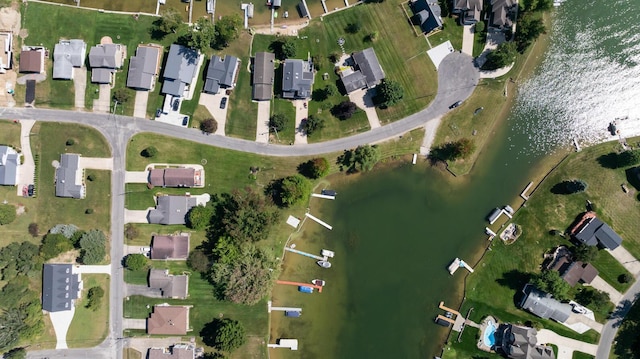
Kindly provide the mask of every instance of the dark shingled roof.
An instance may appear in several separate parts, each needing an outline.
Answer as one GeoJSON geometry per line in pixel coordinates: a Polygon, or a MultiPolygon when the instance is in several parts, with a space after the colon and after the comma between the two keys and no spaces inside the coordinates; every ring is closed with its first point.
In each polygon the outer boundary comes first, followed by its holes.
{"type": "Polygon", "coordinates": [[[78,294],[80,290],[80,279],[78,274],[73,274],[71,264],[44,264],[43,269],[43,286],[42,301],[43,309],[49,312],[54,312],[71,310],[74,304],[74,300],[78,298],[78,294]]]}
{"type": "Polygon", "coordinates": [[[217,93],[220,87],[228,88],[233,86],[233,82],[237,71],[238,58],[233,56],[228,55],[223,59],[218,56],[213,56],[210,61],[207,70],[205,83],[203,91],[209,93],[217,93]]]}
{"type": "Polygon", "coordinates": [[[414,14],[418,17],[420,22],[420,26],[423,32],[427,34],[438,28],[442,27],[441,10],[436,0],[416,0],[411,2],[411,8],[414,14]],[[417,16],[423,11],[428,12],[429,16],[425,18],[424,16],[417,16]]]}
{"type": "Polygon", "coordinates": [[[154,186],[169,187],[191,187],[195,186],[195,168],[167,168],[165,169],[151,169],[149,177],[149,183],[154,186]]]}
{"type": "Polygon", "coordinates": [[[190,240],[189,235],[171,236],[163,236],[157,235],[152,237],[151,255],[151,259],[159,259],[163,260],[170,259],[187,259],[189,251],[189,242],[190,240]]]}
{"type": "Polygon", "coordinates": [[[495,351],[506,354],[508,358],[519,359],[555,359],[555,354],[552,348],[542,345],[538,345],[537,340],[537,331],[533,328],[518,326],[511,324],[501,324],[497,329],[494,335],[496,339],[495,351]]]}
{"type": "Polygon", "coordinates": [[[129,67],[127,82],[127,87],[146,90],[151,90],[157,70],[157,64],[160,53],[159,49],[157,47],[141,46],[136,49],[136,55],[131,57],[129,67]]]}
{"type": "Polygon", "coordinates": [[[188,275],[171,275],[168,270],[162,269],[151,269],[149,276],[149,288],[157,288],[161,290],[163,297],[168,298],[184,299],[187,297],[188,289],[188,275]]]}
{"type": "Polygon", "coordinates": [[[563,256],[555,263],[552,269],[557,270],[563,279],[572,286],[574,286],[579,282],[589,284],[593,281],[598,274],[597,269],[588,263],[584,263],[579,261],[573,262],[566,256],[563,256]]]}
{"type": "Polygon", "coordinates": [[[197,205],[197,200],[195,197],[191,197],[175,195],[158,196],[156,209],[150,210],[148,217],[149,223],[156,224],[186,224],[186,216],[191,208],[197,205]]]}
{"type": "Polygon", "coordinates": [[[354,53],[352,56],[358,68],[363,74],[365,76],[368,87],[373,87],[378,84],[379,84],[381,80],[385,78],[385,75],[379,62],[375,52],[373,48],[367,48],[362,51],[354,53]]]}
{"type": "Polygon", "coordinates": [[[149,348],[148,355],[148,359],[193,359],[195,354],[194,349],[185,345],[177,345],[170,348],[170,350],[166,350],[163,348],[149,348]]]}
{"type": "Polygon", "coordinates": [[[24,73],[39,73],[42,68],[43,55],[44,51],[29,50],[21,51],[20,57],[19,72],[24,73]]]}
{"type": "Polygon", "coordinates": [[[562,303],[554,299],[547,293],[542,292],[529,283],[523,289],[524,297],[520,304],[520,307],[527,310],[535,315],[545,319],[552,319],[563,324],[568,319],[571,314],[572,310],[570,305],[562,303]]]}
{"type": "Polygon", "coordinates": [[[275,57],[274,53],[259,52],[255,54],[253,70],[253,99],[258,101],[271,99],[273,91],[273,86],[275,75],[275,71],[274,67],[275,57]]]}
{"type": "Polygon", "coordinates": [[[187,333],[189,319],[189,308],[185,306],[158,306],[156,305],[153,312],[147,320],[147,334],[184,335],[187,333]]]}
{"type": "Polygon", "coordinates": [[[78,176],[78,171],[82,171],[79,166],[79,154],[61,154],[59,167],[56,170],[56,188],[55,195],[58,197],[69,197],[79,199],[85,197],[85,188],[82,182],[78,183],[75,181],[83,176],[78,176]]]}
{"type": "Polygon", "coordinates": [[[314,80],[314,75],[312,65],[309,61],[307,61],[296,59],[286,59],[283,68],[282,97],[292,99],[308,99],[311,95],[311,91],[314,80]]]}
{"type": "Polygon", "coordinates": [[[622,238],[616,233],[608,225],[597,218],[593,217],[584,222],[579,230],[573,236],[582,243],[591,246],[598,244],[610,250],[613,250],[622,244],[622,238]]]}

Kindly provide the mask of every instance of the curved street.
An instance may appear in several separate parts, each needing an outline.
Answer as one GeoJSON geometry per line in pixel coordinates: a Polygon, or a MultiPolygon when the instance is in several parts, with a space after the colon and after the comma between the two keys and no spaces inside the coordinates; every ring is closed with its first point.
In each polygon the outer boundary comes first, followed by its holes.
{"type": "Polygon", "coordinates": [[[32,351],[28,352],[28,358],[122,358],[122,353],[128,339],[122,337],[123,331],[122,325],[124,290],[123,269],[121,263],[124,253],[124,228],[126,153],[128,143],[133,135],[144,132],[150,132],[223,148],[272,156],[301,156],[322,154],[350,149],[361,145],[381,142],[401,135],[411,130],[424,126],[427,122],[436,120],[449,111],[449,106],[455,102],[467,99],[473,92],[479,81],[479,73],[470,56],[459,52],[455,52],[448,55],[441,63],[438,70],[438,88],[436,97],[429,107],[419,112],[397,121],[361,134],[320,143],[287,146],[258,143],[251,141],[217,135],[206,135],[197,130],[184,128],[154,121],[124,116],[51,109],[19,108],[0,108],[0,116],[12,120],[28,120],[77,123],[93,127],[104,136],[110,145],[113,159],[111,209],[111,250],[112,266],[110,286],[110,315],[109,334],[103,343],[96,347],[88,349],[75,349],[32,351]]]}

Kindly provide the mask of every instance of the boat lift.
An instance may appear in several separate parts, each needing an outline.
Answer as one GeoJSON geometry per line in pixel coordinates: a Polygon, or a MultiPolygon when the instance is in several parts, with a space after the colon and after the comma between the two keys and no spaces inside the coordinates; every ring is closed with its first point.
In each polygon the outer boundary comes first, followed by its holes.
{"type": "Polygon", "coordinates": [[[324,257],[301,251],[292,248],[286,247],[285,246],[285,250],[290,252],[302,255],[308,257],[318,260],[324,261],[327,260],[327,257],[324,257]]]}

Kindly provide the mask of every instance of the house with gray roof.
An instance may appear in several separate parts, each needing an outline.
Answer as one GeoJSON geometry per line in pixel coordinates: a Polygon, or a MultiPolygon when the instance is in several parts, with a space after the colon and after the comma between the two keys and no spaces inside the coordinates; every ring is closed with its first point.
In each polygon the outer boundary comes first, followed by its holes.
{"type": "Polygon", "coordinates": [[[471,25],[481,21],[481,13],[483,6],[483,0],[454,0],[452,14],[458,14],[460,23],[463,25],[471,25]]]}
{"type": "Polygon", "coordinates": [[[20,156],[13,148],[6,146],[0,146],[0,185],[4,185],[15,186],[17,183],[17,175],[18,167],[20,163],[20,156]]]}
{"type": "Polygon", "coordinates": [[[352,69],[341,71],[341,79],[347,93],[350,93],[363,88],[372,88],[379,84],[385,77],[384,73],[373,48],[368,48],[352,54],[352,59],[354,64],[352,69]]]}
{"type": "Polygon", "coordinates": [[[84,64],[86,53],[86,44],[83,40],[75,39],[70,40],[60,40],[59,43],[55,45],[53,55],[54,59],[53,68],[53,79],[72,79],[74,68],[81,68],[84,64]]]}
{"type": "Polygon", "coordinates": [[[424,34],[429,34],[442,28],[443,24],[441,16],[441,10],[437,0],[414,0],[410,2],[410,7],[414,13],[413,22],[417,25],[419,25],[424,34]]]}
{"type": "Polygon", "coordinates": [[[289,99],[307,99],[311,97],[312,88],[314,81],[314,75],[313,66],[310,61],[295,59],[287,59],[284,63],[283,68],[282,91],[282,97],[289,99]]]}
{"type": "Polygon", "coordinates": [[[538,344],[537,335],[537,329],[520,326],[506,323],[499,326],[494,334],[495,341],[495,345],[493,349],[497,352],[502,354],[509,358],[516,359],[555,359],[555,354],[552,347],[538,344]]]}
{"type": "Polygon", "coordinates": [[[605,249],[613,250],[620,246],[622,242],[622,238],[607,224],[598,219],[594,212],[585,212],[575,226],[570,229],[571,236],[581,243],[589,246],[593,246],[597,245],[605,249]]]}
{"type": "Polygon", "coordinates": [[[200,56],[197,50],[176,44],[172,44],[170,48],[165,67],[163,77],[164,81],[161,91],[164,94],[172,95],[178,97],[182,97],[188,86],[197,80],[197,68],[200,56]]]}
{"type": "Polygon", "coordinates": [[[89,54],[89,64],[92,70],[92,76],[91,81],[94,83],[107,84],[112,82],[112,78],[115,73],[116,69],[121,68],[126,54],[126,46],[119,44],[100,44],[91,48],[89,54]]]}
{"type": "Polygon", "coordinates": [[[530,284],[526,284],[522,291],[524,296],[520,303],[520,307],[544,319],[551,319],[563,324],[570,316],[572,312],[572,307],[568,304],[559,302],[549,294],[541,291],[530,284]]]}
{"type": "Polygon", "coordinates": [[[151,269],[149,275],[149,287],[158,289],[162,292],[162,297],[166,298],[181,299],[185,299],[188,294],[188,275],[175,275],[169,274],[169,271],[164,269],[151,269]]]}
{"type": "Polygon", "coordinates": [[[273,53],[261,52],[255,53],[253,69],[253,99],[259,101],[271,100],[273,92],[273,85],[275,77],[275,70],[274,66],[275,60],[275,56],[273,53]]]}
{"type": "Polygon", "coordinates": [[[513,19],[515,18],[518,4],[517,5],[517,0],[491,0],[491,14],[489,24],[493,27],[500,29],[511,27],[513,23],[513,19]]]}
{"type": "Polygon", "coordinates": [[[237,57],[226,55],[224,59],[218,56],[213,56],[210,61],[206,73],[206,77],[203,91],[207,93],[215,94],[219,92],[220,88],[229,88],[234,87],[236,76],[239,66],[239,61],[237,57]]]}
{"type": "Polygon", "coordinates": [[[150,91],[154,88],[156,76],[157,76],[161,51],[160,47],[155,46],[139,45],[136,51],[136,55],[130,58],[128,75],[127,80],[127,87],[133,88],[139,90],[146,90],[150,91]]]}
{"type": "Polygon", "coordinates": [[[167,348],[149,348],[148,355],[147,359],[195,359],[195,351],[193,345],[181,344],[177,344],[167,348]]]}
{"type": "Polygon", "coordinates": [[[163,224],[167,225],[176,224],[186,224],[186,216],[190,209],[197,205],[197,197],[174,195],[157,196],[157,203],[156,208],[149,211],[148,218],[149,223],[154,224],[163,224]]]}
{"type": "Polygon", "coordinates": [[[74,304],[74,301],[80,297],[80,293],[82,289],[82,282],[79,274],[73,273],[73,269],[71,264],[43,264],[43,280],[42,302],[43,310],[50,312],[55,312],[71,310],[74,304]]]}
{"type": "Polygon", "coordinates": [[[80,154],[61,154],[60,162],[55,174],[55,183],[56,189],[54,194],[58,197],[66,197],[80,199],[85,197],[86,188],[83,180],[84,178],[84,170],[79,165],[80,154]]]}

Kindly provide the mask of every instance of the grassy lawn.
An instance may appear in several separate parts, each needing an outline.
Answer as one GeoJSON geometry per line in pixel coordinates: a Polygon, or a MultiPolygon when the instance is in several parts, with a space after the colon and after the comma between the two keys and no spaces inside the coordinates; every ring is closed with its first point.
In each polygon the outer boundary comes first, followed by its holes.
{"type": "Polygon", "coordinates": [[[257,103],[252,101],[252,97],[251,74],[248,69],[251,60],[249,50],[251,48],[252,38],[249,34],[243,33],[238,40],[234,41],[224,52],[238,57],[241,61],[238,73],[237,83],[229,98],[228,109],[225,132],[227,136],[241,138],[255,141],[257,125],[257,111],[258,107],[257,103]]]}
{"type": "Polygon", "coordinates": [[[0,120],[0,145],[12,147],[17,150],[20,150],[20,138],[21,124],[12,122],[13,121],[0,120]]]}
{"type": "Polygon", "coordinates": [[[442,359],[475,358],[497,359],[503,357],[498,354],[485,352],[478,349],[476,344],[481,334],[479,329],[470,326],[466,326],[461,337],[461,341],[457,342],[458,333],[453,333],[449,341],[450,342],[456,342],[455,345],[448,345],[444,348],[442,359]]]}
{"type": "Polygon", "coordinates": [[[627,283],[622,283],[617,279],[621,276],[626,274],[631,275],[618,260],[615,259],[612,255],[605,251],[601,250],[596,261],[592,263],[599,271],[599,276],[603,278],[604,280],[621,293],[623,293],[630,288],[634,281],[627,283]]]}
{"type": "MultiPolygon", "coordinates": [[[[518,57],[514,66],[510,72],[501,78],[495,79],[484,79],[480,81],[476,90],[461,106],[445,115],[435,137],[433,148],[449,142],[453,142],[465,137],[473,140],[476,149],[469,158],[448,163],[448,170],[457,175],[465,175],[470,171],[488,140],[492,138],[491,134],[495,129],[496,125],[504,121],[508,116],[514,103],[517,88],[515,84],[510,82],[508,78],[513,78],[517,82],[525,79],[532,74],[537,65],[544,59],[544,53],[549,42],[549,34],[544,34],[524,54],[518,57]],[[474,116],[475,110],[481,107],[485,109],[474,116]]],[[[551,25],[549,16],[544,16],[547,28],[551,25]]]]}
{"type": "MultiPolygon", "coordinates": [[[[294,106],[291,101],[279,98],[274,98],[271,103],[271,115],[277,114],[277,113],[285,115],[288,121],[288,126],[284,129],[278,132],[277,137],[274,132],[270,141],[271,143],[286,144],[290,144],[294,142],[295,138],[295,121],[296,111],[294,106]]],[[[270,131],[273,132],[273,129],[270,131]]]]}
{"type": "Polygon", "coordinates": [[[356,111],[351,118],[343,121],[331,115],[329,110],[324,110],[316,115],[325,119],[325,128],[322,129],[308,137],[309,142],[320,142],[333,139],[350,136],[370,130],[369,123],[365,112],[361,110],[356,111]]]}
{"type": "Polygon", "coordinates": [[[486,33],[487,35],[486,26],[487,25],[485,22],[485,28],[486,29],[481,32],[475,32],[474,36],[473,53],[473,57],[476,57],[480,55],[484,49],[486,42],[486,33]]]}
{"type": "Polygon", "coordinates": [[[454,49],[458,50],[462,50],[462,44],[463,26],[459,25],[457,19],[450,17],[444,17],[443,20],[443,29],[440,31],[429,36],[428,39],[429,43],[434,47],[443,43],[447,41],[450,41],[454,49]]]}
{"type": "Polygon", "coordinates": [[[586,353],[574,351],[573,354],[572,359],[592,359],[595,357],[591,355],[586,353]]]}
{"type": "Polygon", "coordinates": [[[132,348],[126,348],[124,349],[123,350],[123,358],[126,359],[142,359],[142,353],[132,348]]]}
{"type": "Polygon", "coordinates": [[[107,335],[109,308],[109,276],[105,274],[83,274],[82,277],[84,288],[82,292],[82,298],[76,302],[76,310],[67,335],[67,342],[70,348],[84,348],[96,346],[102,342],[107,335]],[[97,286],[101,287],[104,291],[104,296],[101,300],[101,306],[96,310],[88,309],[85,307],[87,303],[87,296],[89,289],[97,286]]]}

